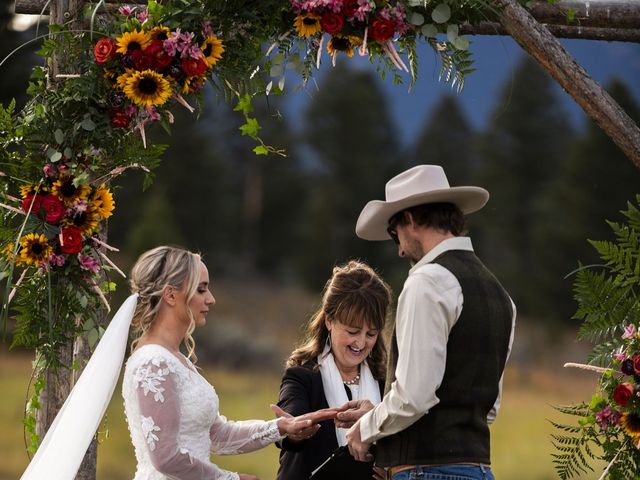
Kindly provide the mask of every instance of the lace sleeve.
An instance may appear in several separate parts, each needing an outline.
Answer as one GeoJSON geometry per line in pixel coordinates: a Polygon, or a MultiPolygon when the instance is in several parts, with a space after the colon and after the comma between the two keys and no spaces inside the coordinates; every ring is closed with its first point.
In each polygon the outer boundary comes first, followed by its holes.
{"type": "Polygon", "coordinates": [[[257,420],[235,421],[228,421],[223,415],[218,414],[210,430],[210,435],[212,442],[212,452],[221,455],[244,453],[256,450],[282,439],[283,437],[279,432],[276,419],[269,421],[257,420]]]}
{"type": "Polygon", "coordinates": [[[191,456],[186,449],[179,447],[178,438],[180,419],[180,409],[176,378],[175,367],[163,360],[154,359],[141,366],[136,370],[134,379],[141,418],[142,430],[151,461],[155,469],[172,479],[179,480],[201,480],[205,479],[228,480],[239,480],[238,474],[220,469],[211,462],[204,462],[191,456]]]}

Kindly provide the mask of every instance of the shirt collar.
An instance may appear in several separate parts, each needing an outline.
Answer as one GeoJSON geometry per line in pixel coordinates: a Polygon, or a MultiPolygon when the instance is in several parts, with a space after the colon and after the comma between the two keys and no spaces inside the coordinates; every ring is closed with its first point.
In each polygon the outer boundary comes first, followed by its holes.
{"type": "Polygon", "coordinates": [[[473,251],[473,246],[469,237],[452,237],[454,238],[445,239],[424,255],[421,260],[412,267],[409,272],[410,274],[423,265],[430,263],[443,253],[450,250],[460,250],[473,251]]]}

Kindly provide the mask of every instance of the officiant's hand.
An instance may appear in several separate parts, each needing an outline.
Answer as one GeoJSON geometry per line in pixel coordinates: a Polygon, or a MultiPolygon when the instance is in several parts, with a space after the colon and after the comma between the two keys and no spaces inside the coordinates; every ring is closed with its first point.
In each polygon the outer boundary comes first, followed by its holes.
{"type": "Polygon", "coordinates": [[[365,399],[361,400],[352,400],[339,407],[339,412],[337,413],[335,423],[338,428],[351,428],[354,424],[357,421],[366,413],[374,408],[374,405],[368,400],[365,399]]]}
{"type": "Polygon", "coordinates": [[[247,474],[239,474],[239,479],[242,480],[260,480],[259,478],[253,475],[247,474]]]}
{"type": "Polygon", "coordinates": [[[347,444],[350,453],[357,461],[368,462],[373,460],[373,455],[369,453],[369,451],[371,444],[361,440],[360,428],[359,427],[359,422],[356,422],[348,431],[346,434],[347,444]]]}
{"type": "Polygon", "coordinates": [[[296,417],[293,416],[276,405],[271,405],[271,409],[279,418],[278,423],[278,427],[281,435],[286,434],[289,440],[296,442],[307,440],[317,433],[321,426],[319,422],[330,419],[334,419],[338,409],[329,408],[307,413],[296,417]]]}

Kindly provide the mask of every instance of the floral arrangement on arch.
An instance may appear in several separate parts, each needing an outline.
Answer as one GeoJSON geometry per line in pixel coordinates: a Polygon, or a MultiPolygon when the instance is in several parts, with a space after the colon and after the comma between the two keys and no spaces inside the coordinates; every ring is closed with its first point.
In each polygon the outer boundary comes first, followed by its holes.
{"type": "Polygon", "coordinates": [[[405,6],[401,1],[381,2],[354,0],[290,0],[293,11],[296,15],[294,22],[296,33],[303,38],[318,38],[318,63],[326,32],[329,36],[326,47],[334,65],[337,53],[342,52],[351,57],[356,49],[362,56],[369,55],[369,48],[380,49],[398,69],[410,72],[397,52],[394,41],[413,29],[407,20],[405,6]]]}
{"type": "Polygon", "coordinates": [[[628,219],[626,223],[609,222],[617,241],[590,241],[601,257],[602,264],[578,268],[574,285],[575,298],[579,304],[574,318],[584,320],[579,332],[579,338],[588,340],[595,345],[587,364],[567,363],[564,367],[572,367],[594,372],[600,376],[596,390],[590,401],[575,405],[555,407],[559,412],[579,418],[576,426],[552,422],[562,433],[552,435],[557,452],[553,456],[557,472],[562,480],[593,471],[591,460],[604,461],[606,466],[599,479],[624,480],[637,477],[640,466],[640,306],[639,298],[640,270],[640,198],[638,194],[635,204],[630,203],[622,214],[628,219]]]}
{"type": "Polygon", "coordinates": [[[170,28],[152,13],[163,13],[162,6],[152,3],[150,8],[125,6],[119,7],[119,20],[111,24],[120,26],[120,31],[99,39],[95,44],[93,51],[94,60],[106,85],[112,127],[128,129],[131,125],[138,130],[146,147],[145,124],[163,119],[168,123],[174,123],[169,101],[173,100],[194,112],[183,96],[199,92],[211,76],[215,66],[222,57],[224,50],[223,41],[214,33],[211,21],[203,20],[198,29],[190,30],[179,27],[170,28]]]}

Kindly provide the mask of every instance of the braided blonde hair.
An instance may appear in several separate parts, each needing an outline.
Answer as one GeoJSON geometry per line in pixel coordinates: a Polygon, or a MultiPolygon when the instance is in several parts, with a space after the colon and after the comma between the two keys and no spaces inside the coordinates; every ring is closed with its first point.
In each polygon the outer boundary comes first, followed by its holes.
{"type": "Polygon", "coordinates": [[[167,286],[171,286],[179,290],[183,290],[186,295],[187,311],[190,320],[190,324],[184,339],[188,358],[196,363],[195,344],[192,334],[195,328],[195,319],[188,305],[191,300],[196,293],[199,283],[200,265],[201,259],[199,255],[178,247],[160,246],[146,252],[141,255],[133,266],[130,277],[131,292],[138,294],[138,300],[132,323],[134,338],[131,347],[132,352],[140,339],[150,328],[159,310],[163,293],[167,286]]]}
{"type": "Polygon", "coordinates": [[[287,362],[287,367],[301,365],[314,360],[322,353],[329,333],[324,320],[337,321],[348,326],[361,328],[365,322],[380,332],[367,361],[373,375],[377,380],[384,380],[386,371],[386,351],[382,334],[391,300],[391,289],[370,266],[362,262],[352,260],[344,265],[334,267],[331,278],[327,282],[324,288],[321,307],[313,314],[307,326],[305,337],[301,345],[292,352],[287,362]]]}

